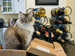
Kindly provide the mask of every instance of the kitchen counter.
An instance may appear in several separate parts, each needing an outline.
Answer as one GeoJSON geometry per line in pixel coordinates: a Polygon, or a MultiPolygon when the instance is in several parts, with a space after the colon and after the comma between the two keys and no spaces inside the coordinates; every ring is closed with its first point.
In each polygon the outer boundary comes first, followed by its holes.
{"type": "Polygon", "coordinates": [[[1,28],[8,28],[10,26],[6,27],[8,26],[2,26],[4,27],[0,27],[1,28]]]}

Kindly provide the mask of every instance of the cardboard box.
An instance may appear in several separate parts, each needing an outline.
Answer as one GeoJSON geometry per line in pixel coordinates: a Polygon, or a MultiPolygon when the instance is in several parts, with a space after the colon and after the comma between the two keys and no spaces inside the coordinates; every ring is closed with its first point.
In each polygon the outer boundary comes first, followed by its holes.
{"type": "Polygon", "coordinates": [[[53,43],[55,47],[56,56],[67,56],[62,47],[59,43],[55,42],[53,43]]]}
{"type": "Polygon", "coordinates": [[[59,43],[55,42],[52,44],[53,43],[49,43],[43,40],[40,40],[36,38],[32,41],[31,42],[29,46],[26,51],[22,50],[18,50],[6,49],[0,49],[0,56],[26,56],[26,52],[27,52],[40,56],[66,56],[66,55],[63,49],[59,43]],[[55,48],[54,49],[54,47],[55,47],[55,48]]]}
{"type": "Polygon", "coordinates": [[[35,38],[31,43],[27,49],[26,52],[32,53],[37,55],[40,56],[66,56],[66,55],[62,47],[59,43],[55,42],[53,44],[51,43],[45,42],[47,41],[40,40],[35,38]]]}
{"type": "Polygon", "coordinates": [[[23,50],[18,50],[6,49],[0,49],[0,56],[26,56],[26,52],[23,50]]]}

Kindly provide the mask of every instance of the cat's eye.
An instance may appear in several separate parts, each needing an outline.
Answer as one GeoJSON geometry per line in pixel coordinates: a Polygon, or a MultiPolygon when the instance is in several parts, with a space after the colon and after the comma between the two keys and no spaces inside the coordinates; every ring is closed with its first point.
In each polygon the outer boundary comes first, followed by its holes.
{"type": "Polygon", "coordinates": [[[27,18],[22,18],[25,20],[27,18]]]}
{"type": "Polygon", "coordinates": [[[30,19],[30,18],[29,17],[29,19],[30,19]]]}

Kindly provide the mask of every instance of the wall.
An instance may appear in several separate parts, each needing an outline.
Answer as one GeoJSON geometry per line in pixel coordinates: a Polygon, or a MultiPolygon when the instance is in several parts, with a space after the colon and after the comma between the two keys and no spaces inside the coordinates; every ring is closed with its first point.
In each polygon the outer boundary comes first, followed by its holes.
{"type": "Polygon", "coordinates": [[[17,19],[18,18],[18,14],[1,14],[1,5],[0,7],[0,18],[5,19],[3,20],[8,19],[12,19],[10,18],[17,19]]]}
{"type": "Polygon", "coordinates": [[[66,6],[70,6],[72,9],[72,14],[70,15],[72,23],[71,28],[71,32],[73,36],[74,41],[75,39],[75,0],[67,0],[66,6]]]}
{"type": "Polygon", "coordinates": [[[35,0],[27,0],[27,9],[33,7],[31,8],[35,8],[42,7],[46,9],[46,14],[48,17],[52,17],[50,16],[50,12],[52,9],[53,8],[61,7],[66,6],[66,0],[59,0],[59,5],[57,6],[58,5],[51,6],[53,5],[43,6],[36,6],[35,4],[35,0]]]}

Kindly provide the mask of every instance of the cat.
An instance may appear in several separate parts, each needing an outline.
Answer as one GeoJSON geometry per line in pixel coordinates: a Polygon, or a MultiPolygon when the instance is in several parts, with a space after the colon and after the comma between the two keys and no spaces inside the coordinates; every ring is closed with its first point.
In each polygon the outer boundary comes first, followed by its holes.
{"type": "Polygon", "coordinates": [[[35,18],[33,16],[33,12],[32,11],[28,13],[25,13],[25,14],[20,11],[19,14],[20,16],[16,22],[13,26],[8,27],[4,34],[3,41],[3,43],[2,48],[5,49],[15,49],[19,48],[19,50],[21,45],[22,49],[26,50],[31,41],[34,30],[33,24],[34,26],[35,18]],[[18,48],[18,46],[19,46],[19,47],[18,48]]]}

